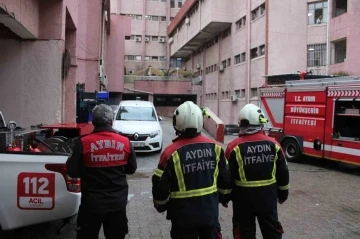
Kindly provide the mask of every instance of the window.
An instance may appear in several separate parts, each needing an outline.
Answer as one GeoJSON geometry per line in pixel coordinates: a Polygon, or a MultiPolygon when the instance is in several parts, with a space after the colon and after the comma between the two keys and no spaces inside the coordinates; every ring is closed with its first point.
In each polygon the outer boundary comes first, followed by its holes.
{"type": "Polygon", "coordinates": [[[309,3],[308,6],[308,25],[318,24],[327,23],[327,12],[328,6],[327,2],[317,2],[315,3],[309,3]]]}
{"type": "Polygon", "coordinates": [[[236,22],[236,30],[238,30],[244,27],[245,27],[246,23],[246,16],[243,17],[239,20],[236,22]]]}
{"type": "Polygon", "coordinates": [[[242,90],[235,90],[235,95],[236,95],[238,99],[242,99],[245,98],[245,89],[240,89],[242,90]]]}
{"type": "Polygon", "coordinates": [[[258,92],[257,88],[251,88],[251,91],[250,98],[257,97],[258,96],[258,92]]]}
{"type": "Polygon", "coordinates": [[[240,58],[241,60],[240,55],[241,54],[235,56],[235,64],[239,64],[240,62],[240,58]]]}
{"type": "Polygon", "coordinates": [[[241,54],[241,63],[246,61],[246,53],[245,52],[241,54]]]}
{"type": "Polygon", "coordinates": [[[164,56],[160,56],[160,61],[166,61],[166,57],[164,56]]]}
{"type": "Polygon", "coordinates": [[[116,120],[120,120],[137,121],[157,121],[156,114],[153,107],[148,107],[128,106],[121,106],[117,113],[116,120]]]}
{"type": "Polygon", "coordinates": [[[165,41],[166,39],[166,37],[160,37],[160,40],[165,41]]]}
{"type": "Polygon", "coordinates": [[[345,62],[346,58],[347,44],[346,39],[344,39],[333,43],[334,49],[334,57],[333,64],[336,64],[345,62]]]}
{"type": "Polygon", "coordinates": [[[152,20],[155,21],[159,21],[159,17],[157,16],[152,16],[152,20]]]}
{"type": "Polygon", "coordinates": [[[133,61],[135,58],[135,56],[131,55],[127,55],[129,56],[125,56],[125,60],[133,61]]]}
{"type": "Polygon", "coordinates": [[[161,2],[166,2],[168,0],[161,0],[161,2]]]}
{"type": "Polygon", "coordinates": [[[166,16],[161,16],[161,21],[166,21],[166,16]]]}
{"type": "Polygon", "coordinates": [[[231,58],[228,58],[227,61],[227,67],[230,67],[231,65],[231,58]]]}
{"type": "Polygon", "coordinates": [[[183,0],[178,0],[178,8],[181,8],[183,5],[183,0]]]}
{"type": "Polygon", "coordinates": [[[315,45],[308,45],[307,60],[307,67],[315,67],[324,66],[326,65],[327,53],[326,44],[317,44],[315,45]]]}
{"type": "Polygon", "coordinates": [[[138,20],[142,20],[142,15],[136,15],[136,19],[138,20]]]}
{"type": "Polygon", "coordinates": [[[145,61],[150,61],[150,56],[145,56],[145,61]]]}
{"type": "Polygon", "coordinates": [[[347,0],[333,0],[333,17],[336,17],[341,15],[347,12],[347,0]]]}
{"type": "Polygon", "coordinates": [[[135,59],[137,61],[141,61],[142,59],[142,57],[140,56],[136,56],[135,59]]]}
{"type": "Polygon", "coordinates": [[[256,8],[251,12],[252,14],[251,13],[252,17],[252,20],[254,20],[265,14],[265,3],[263,3],[263,4],[256,8]]]}
{"type": "Polygon", "coordinates": [[[157,56],[153,56],[152,59],[152,61],[158,61],[158,57],[157,56]]]}
{"type": "Polygon", "coordinates": [[[175,8],[175,0],[170,0],[170,6],[171,8],[175,8]]]}
{"type": "Polygon", "coordinates": [[[223,68],[226,68],[226,60],[222,61],[222,64],[223,68]]]}
{"type": "Polygon", "coordinates": [[[158,41],[158,36],[152,36],[152,41],[158,41]]]}
{"type": "Polygon", "coordinates": [[[258,57],[258,48],[256,47],[257,48],[252,48],[250,52],[251,52],[251,59],[253,59],[257,57],[258,57]]]}
{"type": "Polygon", "coordinates": [[[128,40],[135,40],[135,36],[133,35],[132,34],[128,40]]]}
{"type": "Polygon", "coordinates": [[[151,16],[147,15],[145,17],[146,20],[151,20],[151,16]]]}
{"type": "Polygon", "coordinates": [[[260,56],[266,55],[265,54],[265,45],[261,45],[259,48],[260,52],[260,56]]]}

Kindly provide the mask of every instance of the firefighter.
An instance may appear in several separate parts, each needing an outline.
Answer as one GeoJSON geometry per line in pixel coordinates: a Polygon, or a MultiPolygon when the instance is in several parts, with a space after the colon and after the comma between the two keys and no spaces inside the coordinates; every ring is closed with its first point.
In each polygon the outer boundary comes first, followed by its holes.
{"type": "Polygon", "coordinates": [[[221,202],[225,207],[230,200],[233,202],[233,235],[234,239],[256,239],[256,217],[264,239],[278,239],[282,238],[283,230],[282,226],[278,219],[277,203],[283,204],[288,199],[289,181],[289,173],[286,160],[281,147],[276,140],[265,135],[263,129],[264,123],[268,122],[260,108],[253,104],[248,104],[239,111],[239,120],[240,128],[239,137],[232,141],[226,148],[225,155],[228,161],[232,177],[232,193],[223,198],[221,202]]]}
{"type": "Polygon", "coordinates": [[[224,157],[224,152],[222,148],[212,140],[201,135],[201,131],[203,127],[203,112],[197,105],[192,102],[188,101],[179,106],[174,112],[173,121],[174,128],[178,137],[161,153],[159,164],[152,178],[152,182],[153,186],[152,190],[154,206],[158,212],[163,212],[167,211],[167,219],[171,220],[172,226],[170,234],[172,239],[180,239],[184,238],[191,239],[195,238],[208,239],[217,239],[222,238],[220,225],[218,220],[219,214],[219,195],[229,194],[230,182],[230,173],[227,162],[224,157]]]}
{"type": "Polygon", "coordinates": [[[128,222],[126,214],[126,207],[128,195],[128,185],[126,179],[126,174],[133,174],[137,168],[136,156],[133,148],[128,138],[122,136],[112,128],[113,116],[113,112],[112,108],[103,104],[99,104],[92,111],[92,122],[94,129],[91,134],[83,136],[77,140],[74,146],[73,153],[66,163],[68,175],[74,178],[81,178],[81,203],[78,214],[77,225],[77,239],[98,239],[99,230],[103,224],[104,234],[106,239],[115,239],[124,238],[128,231],[128,222]]]}

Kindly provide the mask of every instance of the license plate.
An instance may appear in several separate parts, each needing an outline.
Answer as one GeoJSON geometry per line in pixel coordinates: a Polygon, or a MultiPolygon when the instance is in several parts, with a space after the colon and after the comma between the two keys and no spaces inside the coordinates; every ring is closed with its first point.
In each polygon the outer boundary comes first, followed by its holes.
{"type": "Polygon", "coordinates": [[[145,145],[145,143],[141,142],[132,142],[133,147],[144,147],[145,145]]]}

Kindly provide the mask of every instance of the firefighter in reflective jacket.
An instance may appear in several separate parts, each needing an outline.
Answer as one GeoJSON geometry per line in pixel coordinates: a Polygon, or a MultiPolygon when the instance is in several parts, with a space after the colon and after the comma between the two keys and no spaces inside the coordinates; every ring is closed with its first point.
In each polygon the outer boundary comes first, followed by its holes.
{"type": "Polygon", "coordinates": [[[81,203],[78,214],[77,223],[78,227],[77,232],[77,239],[97,239],[101,226],[103,226],[104,235],[106,239],[123,239],[128,232],[128,222],[126,212],[126,207],[128,199],[128,184],[126,179],[126,175],[135,173],[137,168],[136,155],[134,150],[128,138],[122,136],[116,131],[112,129],[113,117],[114,117],[112,108],[107,105],[101,104],[95,107],[92,111],[94,130],[91,134],[80,137],[75,143],[72,156],[67,160],[67,172],[70,177],[77,178],[81,178],[81,203]]]}
{"type": "Polygon", "coordinates": [[[188,101],[179,106],[174,112],[173,121],[173,125],[178,136],[171,145],[167,147],[161,155],[159,164],[152,178],[153,187],[152,191],[154,205],[158,212],[162,212],[167,211],[167,219],[172,221],[171,236],[172,239],[189,238],[217,239],[222,238],[218,217],[219,215],[219,194],[227,194],[230,187],[230,173],[227,162],[224,157],[224,152],[222,148],[212,140],[201,135],[201,131],[203,127],[203,113],[201,109],[192,102],[188,101]]]}
{"type": "Polygon", "coordinates": [[[289,173],[286,160],[281,147],[276,140],[265,135],[263,129],[264,123],[269,122],[264,116],[260,108],[253,104],[248,104],[240,110],[239,117],[240,130],[239,137],[231,142],[224,153],[228,161],[232,177],[232,182],[233,186],[231,195],[225,198],[220,202],[226,206],[230,199],[233,204],[233,233],[234,239],[256,239],[256,217],[257,219],[264,239],[278,239],[282,238],[283,230],[281,224],[278,219],[277,202],[281,204],[286,201],[288,197],[289,181],[289,173]]]}

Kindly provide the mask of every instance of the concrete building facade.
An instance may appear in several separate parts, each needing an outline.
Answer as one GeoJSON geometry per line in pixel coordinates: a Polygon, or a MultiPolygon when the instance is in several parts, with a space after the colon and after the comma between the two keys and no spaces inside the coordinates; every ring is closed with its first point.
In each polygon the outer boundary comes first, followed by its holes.
{"type": "Polygon", "coordinates": [[[110,0],[56,0],[52,1],[44,0],[0,0],[0,43],[1,47],[0,62],[0,109],[7,120],[14,120],[23,127],[40,123],[75,122],[76,114],[76,83],[85,83],[85,91],[94,93],[96,90],[107,89],[111,92],[123,92],[124,72],[123,64],[125,44],[125,36],[131,34],[125,30],[130,29],[131,23],[129,17],[110,15],[110,0]],[[110,50],[116,48],[116,51],[110,50]]]}
{"type": "Polygon", "coordinates": [[[249,102],[258,103],[258,88],[265,84],[265,76],[289,73],[293,73],[313,70],[314,74],[341,74],[360,75],[358,55],[360,55],[359,30],[360,17],[356,14],[360,8],[360,2],[356,0],[309,0],[305,1],[301,0],[290,1],[276,0],[187,0],[166,30],[169,37],[169,53],[171,58],[183,58],[184,67],[193,71],[202,83],[201,105],[208,107],[223,120],[225,124],[236,124],[239,109],[249,102]]]}
{"type": "Polygon", "coordinates": [[[167,27],[169,24],[186,1],[187,0],[112,0],[112,12],[118,14],[131,17],[131,36],[126,40],[125,47],[125,74],[130,75],[140,70],[142,70],[150,66],[158,69],[167,70],[170,68],[182,67],[181,57],[177,62],[177,58],[171,59],[169,57],[167,27]]]}

